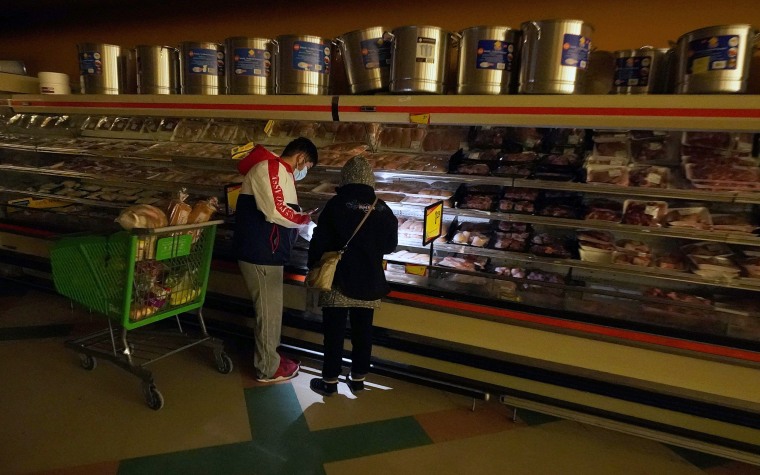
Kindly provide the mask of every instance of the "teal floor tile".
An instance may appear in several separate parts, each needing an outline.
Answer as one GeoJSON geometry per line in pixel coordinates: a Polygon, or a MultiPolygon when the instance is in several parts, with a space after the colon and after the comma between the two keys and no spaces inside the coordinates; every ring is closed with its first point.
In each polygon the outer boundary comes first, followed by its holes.
{"type": "Polygon", "coordinates": [[[562,419],[556,417],[524,409],[517,409],[517,417],[529,426],[534,426],[554,422],[562,419]]]}
{"type": "Polygon", "coordinates": [[[322,449],[325,462],[331,462],[416,447],[433,443],[424,430],[413,417],[404,417],[395,419],[357,425],[334,429],[327,429],[313,433],[322,449]]]}

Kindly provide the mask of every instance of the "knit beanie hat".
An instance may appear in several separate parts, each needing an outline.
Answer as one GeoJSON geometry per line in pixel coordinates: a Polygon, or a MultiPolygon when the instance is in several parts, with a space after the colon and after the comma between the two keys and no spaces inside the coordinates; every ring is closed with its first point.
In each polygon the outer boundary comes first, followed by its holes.
{"type": "Polygon", "coordinates": [[[340,186],[351,184],[362,184],[370,186],[374,188],[375,184],[374,174],[368,161],[363,157],[359,156],[355,156],[348,161],[343,167],[341,171],[341,177],[340,186]]]}

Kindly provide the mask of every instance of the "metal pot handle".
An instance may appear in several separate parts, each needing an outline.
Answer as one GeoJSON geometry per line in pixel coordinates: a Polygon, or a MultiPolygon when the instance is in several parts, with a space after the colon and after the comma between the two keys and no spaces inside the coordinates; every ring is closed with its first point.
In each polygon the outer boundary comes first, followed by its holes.
{"type": "Polygon", "coordinates": [[[450,32],[450,37],[452,41],[452,48],[458,48],[460,44],[462,37],[462,35],[458,32],[450,32]]]}
{"type": "MultiPolygon", "coordinates": [[[[275,39],[270,39],[269,42],[274,46],[273,51],[274,59],[273,57],[275,67],[275,71],[279,71],[280,65],[280,46],[279,42],[275,39]]],[[[278,80],[279,74],[275,73],[274,75],[274,84],[275,94],[279,94],[279,85],[278,80]]]]}
{"type": "Polygon", "coordinates": [[[538,36],[537,35],[537,40],[540,40],[541,38],[541,28],[536,21],[529,21],[531,22],[527,22],[527,24],[531,25],[536,29],[538,36]]]}

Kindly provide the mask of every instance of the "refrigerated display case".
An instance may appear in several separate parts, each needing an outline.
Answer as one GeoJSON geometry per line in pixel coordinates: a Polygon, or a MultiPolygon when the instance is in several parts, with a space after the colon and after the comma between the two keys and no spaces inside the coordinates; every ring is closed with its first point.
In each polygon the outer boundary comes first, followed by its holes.
{"type": "MultiPolygon", "coordinates": [[[[377,326],[402,343],[379,350],[385,358],[456,374],[472,381],[583,402],[583,406],[607,407],[609,395],[594,383],[628,387],[681,399],[654,405],[667,414],[641,416],[648,420],[663,417],[675,427],[692,427],[678,417],[695,417],[712,405],[735,412],[714,424],[736,424],[751,432],[760,426],[736,421],[760,412],[756,378],[760,371],[760,311],[758,307],[760,242],[756,205],[760,204],[756,135],[760,130],[760,98],[753,96],[646,96],[499,97],[345,96],[330,98],[256,97],[15,96],[6,110],[0,144],[0,186],[4,207],[2,224],[59,232],[107,228],[120,208],[147,200],[161,207],[183,186],[197,199],[215,196],[231,211],[227,192],[240,179],[229,156],[229,148],[252,140],[278,151],[297,135],[312,138],[320,149],[320,163],[297,188],[302,206],[319,206],[335,192],[341,165],[353,155],[364,154],[376,168],[377,191],[400,218],[399,248],[386,257],[386,271],[394,289],[377,315],[377,326]],[[578,378],[556,391],[586,392],[562,395],[535,386],[537,380],[503,368],[518,363],[578,378]],[[422,245],[424,206],[442,201],[445,233],[430,245],[422,245]],[[677,406],[687,400],[698,409],[677,406]]],[[[318,314],[313,294],[301,286],[307,243],[299,242],[290,269],[285,303],[302,315],[318,314]]],[[[232,263],[217,266],[209,289],[247,300],[232,263]]],[[[711,434],[753,447],[749,433],[737,436],[723,426],[709,429],[711,434]]],[[[218,261],[229,255],[229,227],[220,230],[218,261]]],[[[316,333],[296,328],[285,334],[318,343],[316,333]]],[[[621,398],[638,406],[635,395],[621,398]]]]}

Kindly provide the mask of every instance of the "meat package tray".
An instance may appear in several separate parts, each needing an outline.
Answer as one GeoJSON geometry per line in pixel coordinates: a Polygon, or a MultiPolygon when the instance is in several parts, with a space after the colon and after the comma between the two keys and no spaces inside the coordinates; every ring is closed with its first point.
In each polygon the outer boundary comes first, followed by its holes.
{"type": "Polygon", "coordinates": [[[686,177],[695,188],[701,188],[715,190],[753,190],[760,189],[760,168],[756,167],[727,166],[715,166],[705,167],[689,163],[684,166],[686,177]]]}
{"type": "Polygon", "coordinates": [[[455,207],[462,209],[469,209],[485,211],[491,211],[495,210],[498,204],[501,187],[494,185],[481,185],[469,186],[462,183],[454,195],[453,200],[455,207]]]}

